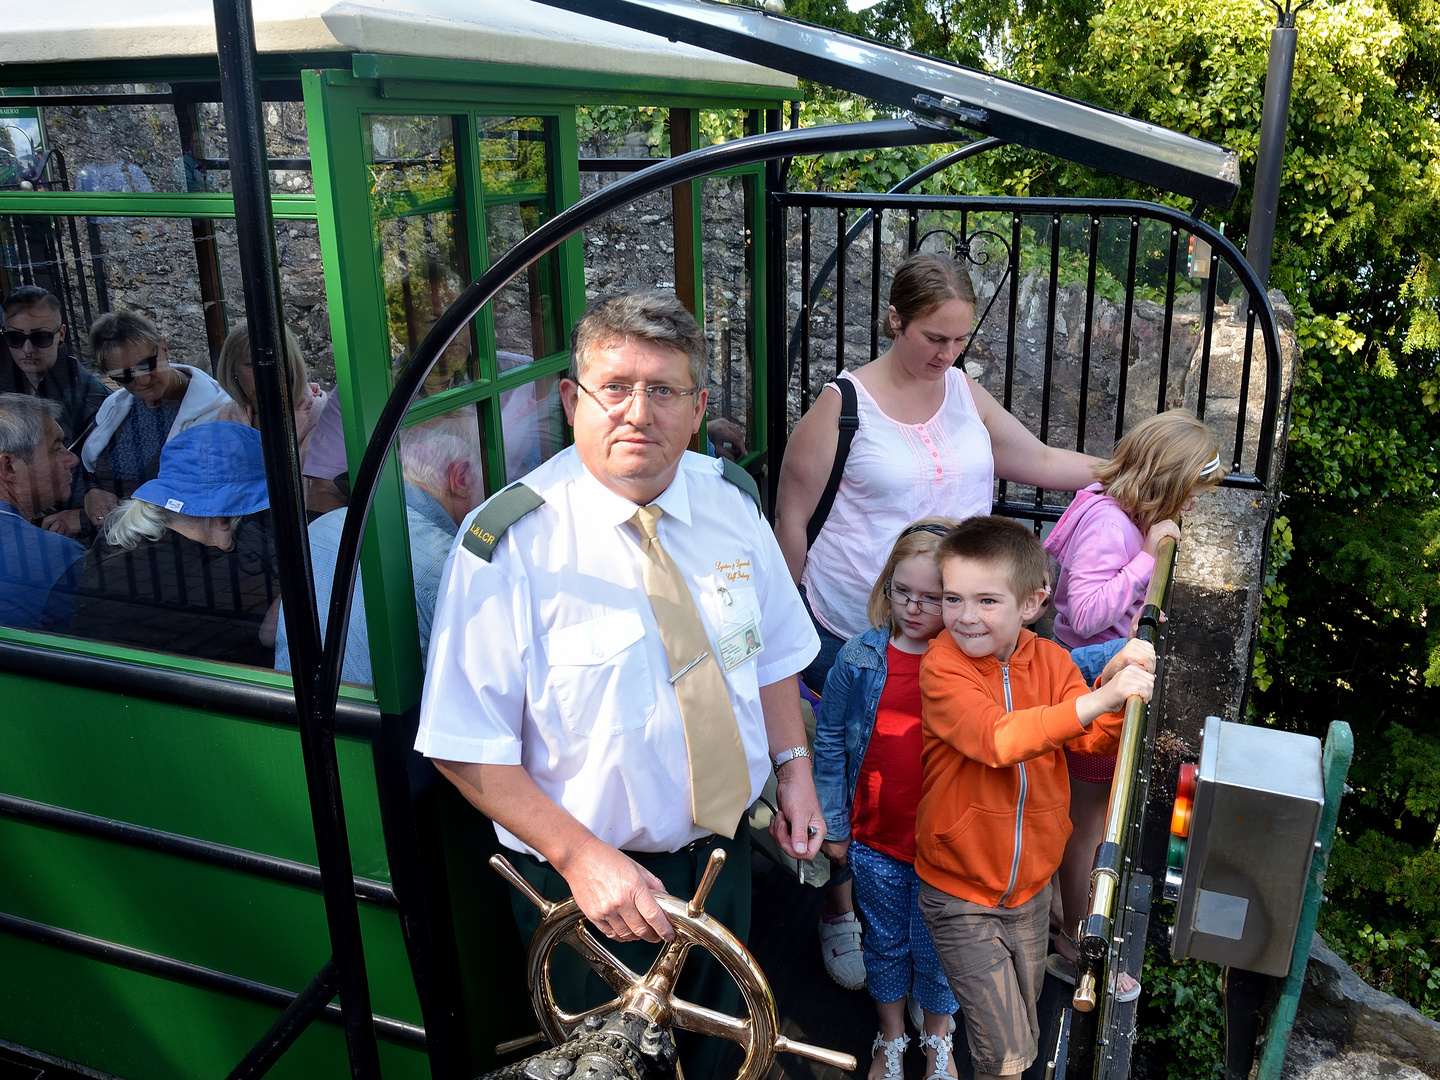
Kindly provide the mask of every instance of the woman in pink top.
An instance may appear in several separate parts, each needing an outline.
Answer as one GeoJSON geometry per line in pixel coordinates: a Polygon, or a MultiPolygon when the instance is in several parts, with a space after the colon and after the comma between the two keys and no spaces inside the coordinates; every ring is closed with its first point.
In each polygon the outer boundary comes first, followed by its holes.
{"type": "MultiPolygon", "coordinates": [[[[221,347],[216,366],[216,379],[232,399],[217,417],[256,428],[254,372],[247,325],[241,324],[230,331],[221,347]]],[[[293,411],[299,457],[303,468],[311,441],[329,397],[319,384],[308,382],[308,372],[298,340],[287,325],[284,329],[284,360],[293,411]]],[[[312,511],[333,509],[330,503],[317,507],[312,497],[317,481],[306,476],[306,504],[312,511]]]]}
{"type": "Polygon", "coordinates": [[[840,643],[866,629],[865,603],[886,555],[873,538],[897,534],[904,525],[922,516],[966,517],[991,512],[994,477],[1055,490],[1075,490],[1094,482],[1097,459],[1071,451],[1048,448],[955,364],[972,330],[976,301],[968,273],[947,255],[923,254],[912,257],[895,273],[884,328],[892,346],[875,360],[841,376],[856,382],[860,421],[832,509],[813,547],[807,545],[807,525],[823,494],[837,449],[841,398],[835,384],[828,384],[792,433],[781,468],[774,529],[794,580],[801,585],[822,637],[822,654],[805,674],[805,683],[818,692],[840,643]]]}
{"type": "MultiPolygon", "coordinates": [[[[1045,446],[956,365],[974,325],[975,297],[968,274],[947,255],[924,254],[911,257],[894,275],[883,329],[892,346],[875,360],[841,376],[856,383],[860,425],[854,437],[834,504],[812,548],[807,543],[807,528],[823,494],[838,447],[841,395],[830,383],[793,430],[781,467],[774,532],[821,637],[821,652],[802,676],[808,687],[819,693],[842,644],[867,628],[866,603],[888,552],[875,538],[897,535],[911,520],[935,516],[962,518],[991,512],[995,474],[1013,482],[1070,491],[1093,483],[1098,459],[1045,446]]],[[[859,964],[860,935],[844,867],[831,878],[821,930],[827,972],[844,986],[865,978],[859,964]]]]}

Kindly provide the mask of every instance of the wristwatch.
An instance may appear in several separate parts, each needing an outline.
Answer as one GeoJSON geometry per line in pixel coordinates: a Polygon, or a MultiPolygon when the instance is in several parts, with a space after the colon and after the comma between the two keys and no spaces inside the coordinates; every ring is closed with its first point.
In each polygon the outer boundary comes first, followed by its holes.
{"type": "Polygon", "coordinates": [[[772,765],[777,772],[780,767],[790,761],[797,758],[810,758],[813,766],[813,754],[808,746],[802,745],[782,750],[772,758],[772,765]]]}

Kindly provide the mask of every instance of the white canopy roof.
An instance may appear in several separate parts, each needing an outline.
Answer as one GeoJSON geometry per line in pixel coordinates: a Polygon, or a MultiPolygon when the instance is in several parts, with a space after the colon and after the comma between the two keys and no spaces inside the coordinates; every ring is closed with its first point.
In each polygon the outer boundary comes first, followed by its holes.
{"type": "MultiPolygon", "coordinates": [[[[794,88],[794,77],[691,46],[525,0],[252,0],[259,52],[359,52],[480,61],[589,71],[794,88]]],[[[112,0],[49,0],[45,2],[9,3],[0,25],[0,64],[184,57],[215,54],[216,46],[212,0],[146,0],[142,3],[117,3],[112,0]]]]}

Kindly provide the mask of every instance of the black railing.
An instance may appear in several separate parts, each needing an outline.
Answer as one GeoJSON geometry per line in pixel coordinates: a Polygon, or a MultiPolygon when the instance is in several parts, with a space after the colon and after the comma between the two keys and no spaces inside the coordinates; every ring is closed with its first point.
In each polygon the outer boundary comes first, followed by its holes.
{"type": "MultiPolygon", "coordinates": [[[[1281,390],[1279,339],[1272,310],[1258,280],[1233,245],[1207,224],[1172,208],[1147,202],[806,193],[772,192],[770,209],[784,242],[771,251],[770,273],[789,301],[771,314],[771,355],[790,360],[771,374],[770,459],[781,458],[792,420],[807,409],[825,381],[880,354],[879,329],[889,277],[916,250],[951,250],[969,262],[982,317],[960,364],[1046,444],[1106,456],[1123,431],[1150,414],[1184,404],[1219,435],[1231,486],[1262,488],[1269,473],[1281,390]],[[857,210],[870,220],[851,228],[857,210]]],[[[1067,502],[999,482],[996,512],[1053,521],[1067,502]]]]}

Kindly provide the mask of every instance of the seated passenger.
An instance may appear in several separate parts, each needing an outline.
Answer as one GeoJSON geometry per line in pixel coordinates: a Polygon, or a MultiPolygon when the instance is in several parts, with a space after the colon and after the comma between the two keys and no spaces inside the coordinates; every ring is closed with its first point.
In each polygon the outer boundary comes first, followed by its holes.
{"type": "MultiPolygon", "coordinates": [[[[407,428],[400,434],[400,461],[405,484],[407,519],[421,657],[427,653],[440,576],[460,521],[485,499],[478,431],[473,417],[445,416],[407,428]]],[[[339,509],[312,522],[309,532],[321,629],[325,630],[345,512],[339,509]]],[[[357,579],[349,624],[342,677],[345,682],[372,685],[371,659],[362,586],[357,579]]],[[[276,632],[275,669],[291,671],[283,612],[276,632]]]]}
{"type": "Polygon", "coordinates": [[[87,559],[76,605],[73,633],[81,636],[203,658],[269,667],[274,630],[266,626],[279,595],[260,436],[255,430],[232,422],[216,421],[187,429],[164,445],[158,477],[145,483],[104,520],[99,541],[87,559]]]}
{"type": "Polygon", "coordinates": [[[161,448],[179,433],[195,425],[213,420],[230,400],[218,383],[199,368],[170,362],[167,346],[154,323],[142,314],[121,311],[99,316],[91,327],[90,344],[102,373],[120,386],[102,404],[96,416],[96,427],[84,443],[80,458],[91,476],[84,500],[85,515],[98,527],[115,507],[146,481],[158,476],[161,448]],[[132,408],[138,400],[144,408],[132,408]]]}
{"type": "Polygon", "coordinates": [[[59,422],[60,408],[55,402],[19,394],[0,394],[0,625],[27,630],[68,631],[79,569],[86,550],[77,542],[32,524],[32,520],[50,506],[64,501],[70,493],[71,475],[77,459],[65,447],[59,422]]]}
{"type": "MultiPolygon", "coordinates": [[[[109,391],[64,348],[67,337],[59,300],[45,289],[33,285],[16,288],[4,299],[4,336],[9,363],[0,359],[0,393],[20,393],[54,401],[59,407],[58,420],[67,447],[83,436],[109,391]]],[[[72,484],[73,502],[48,515],[41,524],[49,530],[77,537],[86,523],[80,505],[84,495],[83,485],[72,484]]]]}
{"type": "Polygon", "coordinates": [[[330,393],[323,407],[316,407],[320,414],[302,463],[302,476],[305,486],[305,501],[307,510],[313,514],[320,514],[347,506],[350,480],[345,448],[342,413],[338,394],[330,393]]]}
{"type": "MultiPolygon", "coordinates": [[[[253,359],[249,344],[249,328],[242,323],[230,331],[221,347],[216,367],[216,379],[232,400],[222,408],[218,418],[257,427],[253,359]]],[[[285,367],[293,411],[297,443],[302,469],[317,426],[329,397],[319,384],[308,382],[308,371],[298,339],[288,326],[284,328],[285,367]]]]}

